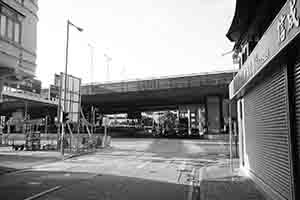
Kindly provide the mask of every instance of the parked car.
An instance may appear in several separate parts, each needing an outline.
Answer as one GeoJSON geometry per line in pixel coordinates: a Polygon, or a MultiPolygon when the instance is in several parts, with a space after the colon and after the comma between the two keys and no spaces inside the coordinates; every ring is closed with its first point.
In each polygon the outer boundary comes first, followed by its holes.
{"type": "Polygon", "coordinates": [[[175,128],[176,136],[181,137],[187,137],[188,135],[188,119],[186,118],[180,118],[177,123],[175,128]]]}

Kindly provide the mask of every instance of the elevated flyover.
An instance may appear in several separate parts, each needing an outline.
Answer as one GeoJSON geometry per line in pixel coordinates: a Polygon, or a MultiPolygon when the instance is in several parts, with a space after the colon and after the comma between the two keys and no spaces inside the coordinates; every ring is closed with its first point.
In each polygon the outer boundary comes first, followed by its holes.
{"type": "Polygon", "coordinates": [[[176,109],[179,105],[194,104],[201,104],[205,102],[207,96],[217,96],[224,99],[228,99],[228,86],[232,79],[236,71],[223,71],[221,72],[217,72],[193,74],[177,76],[162,77],[145,79],[115,82],[97,83],[93,83],[82,86],[82,104],[87,107],[92,106],[98,107],[102,113],[123,113],[135,111],[160,110],[165,109],[176,109]]]}

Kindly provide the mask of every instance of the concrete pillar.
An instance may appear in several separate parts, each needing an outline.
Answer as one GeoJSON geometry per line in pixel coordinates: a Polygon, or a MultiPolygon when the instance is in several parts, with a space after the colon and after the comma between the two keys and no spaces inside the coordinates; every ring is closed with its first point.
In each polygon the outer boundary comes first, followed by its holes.
{"type": "Polygon", "coordinates": [[[204,121],[205,131],[207,134],[208,130],[208,111],[207,113],[208,109],[207,102],[207,97],[205,97],[204,102],[204,110],[205,114],[204,112],[205,123],[204,121]]]}
{"type": "Polygon", "coordinates": [[[188,120],[188,135],[191,135],[191,113],[190,108],[187,108],[188,120]]]}
{"type": "Polygon", "coordinates": [[[2,94],[4,82],[1,78],[0,80],[0,103],[2,100],[2,94]]]}
{"type": "Polygon", "coordinates": [[[201,104],[198,108],[198,124],[199,132],[201,135],[205,133],[205,129],[204,128],[206,121],[205,116],[206,118],[205,114],[206,116],[205,111],[205,107],[202,105],[201,104]]]}
{"type": "Polygon", "coordinates": [[[27,120],[28,118],[28,103],[26,100],[24,103],[24,119],[27,120]]]}
{"type": "Polygon", "coordinates": [[[222,131],[224,128],[224,123],[223,108],[223,97],[219,96],[219,107],[220,117],[219,115],[220,119],[219,118],[220,122],[220,131],[218,132],[222,132],[222,131]]]}
{"type": "Polygon", "coordinates": [[[208,129],[209,133],[219,133],[220,131],[221,126],[220,119],[220,113],[221,115],[220,108],[220,98],[217,96],[211,96],[207,97],[207,117],[208,129]]]}

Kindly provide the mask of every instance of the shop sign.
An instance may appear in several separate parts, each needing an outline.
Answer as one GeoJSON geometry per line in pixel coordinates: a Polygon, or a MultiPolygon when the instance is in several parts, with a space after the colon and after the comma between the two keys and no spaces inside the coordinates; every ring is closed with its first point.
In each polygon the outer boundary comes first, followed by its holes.
{"type": "Polygon", "coordinates": [[[255,48],[248,58],[231,83],[230,82],[229,91],[230,99],[234,98],[265,66],[293,39],[299,34],[300,30],[300,21],[299,17],[300,9],[300,1],[296,0],[288,0],[279,13],[275,18],[270,26],[256,46],[255,48]]]}

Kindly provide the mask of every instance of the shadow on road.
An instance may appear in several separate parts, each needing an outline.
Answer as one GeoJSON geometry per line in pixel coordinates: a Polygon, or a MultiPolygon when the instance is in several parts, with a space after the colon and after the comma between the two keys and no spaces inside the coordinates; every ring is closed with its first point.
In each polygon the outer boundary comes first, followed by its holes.
{"type": "Polygon", "coordinates": [[[131,177],[101,174],[80,173],[74,172],[71,173],[62,171],[58,172],[44,171],[28,171],[8,176],[5,176],[0,179],[0,195],[1,199],[9,199],[13,200],[24,199],[53,188],[59,188],[39,198],[40,199],[70,199],[74,200],[79,199],[92,199],[127,200],[141,199],[145,200],[162,199],[182,200],[187,199],[189,190],[188,185],[183,185],[146,179],[131,177]]]}
{"type": "Polygon", "coordinates": [[[4,174],[5,174],[19,170],[17,169],[8,167],[0,166],[0,176],[4,174]]]}
{"type": "Polygon", "coordinates": [[[159,157],[168,158],[175,157],[188,157],[188,150],[185,146],[181,140],[178,140],[170,142],[167,140],[162,140],[156,139],[151,143],[145,151],[145,152],[152,153],[159,157]]]}
{"type": "Polygon", "coordinates": [[[200,192],[200,198],[198,199],[213,199],[220,200],[224,199],[237,200],[246,199],[265,200],[264,196],[253,182],[248,178],[242,177],[233,176],[231,177],[226,177],[219,179],[209,180],[205,180],[201,183],[200,192]]]}
{"type": "Polygon", "coordinates": [[[159,157],[168,158],[172,158],[177,157],[175,158],[190,159],[200,159],[204,157],[214,160],[216,160],[220,158],[228,157],[229,153],[229,149],[228,145],[216,144],[210,145],[212,144],[200,144],[196,142],[192,142],[185,140],[172,140],[172,142],[169,141],[171,140],[166,139],[164,140],[153,140],[153,141],[148,147],[145,151],[147,153],[151,153],[155,154],[155,156],[159,157]]]}
{"type": "Polygon", "coordinates": [[[30,168],[36,165],[38,165],[57,161],[62,159],[58,157],[44,156],[43,157],[34,155],[34,153],[32,156],[26,155],[27,156],[22,155],[6,154],[1,155],[0,153],[0,175],[6,174],[7,173],[16,171],[30,168]]]}

